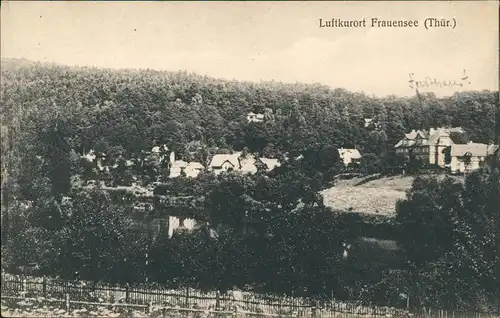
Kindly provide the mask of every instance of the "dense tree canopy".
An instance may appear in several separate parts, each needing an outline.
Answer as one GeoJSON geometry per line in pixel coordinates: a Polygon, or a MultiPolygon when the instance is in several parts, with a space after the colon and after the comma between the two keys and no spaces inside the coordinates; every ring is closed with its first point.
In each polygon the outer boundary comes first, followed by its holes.
{"type": "Polygon", "coordinates": [[[2,256],[11,271],[35,264],[39,272],[71,277],[76,271],[81,278],[112,281],[142,281],[147,277],[166,284],[225,289],[248,286],[266,291],[327,295],[375,300],[379,291],[367,290],[365,284],[385,286],[385,297],[393,297],[399,290],[410,294],[423,304],[441,306],[472,306],[485,303],[484,298],[498,296],[499,270],[498,170],[486,169],[469,175],[464,185],[453,180],[417,179],[407,197],[398,207],[397,227],[391,222],[384,224],[390,233],[395,231],[407,265],[395,272],[391,267],[377,273],[378,266],[370,271],[371,281],[354,272],[365,267],[346,263],[342,256],[345,241],[371,231],[352,227],[362,224],[355,217],[337,214],[325,207],[318,191],[343,169],[337,148],[359,148],[364,155],[359,168],[366,173],[384,172],[402,164],[394,154],[393,146],[408,130],[450,125],[463,127],[472,141],[489,143],[498,138],[498,92],[462,92],[446,98],[425,94],[408,98],[392,96],[374,97],[319,85],[238,82],[221,80],[182,72],[115,70],[69,67],[1,59],[2,256]],[[100,180],[115,186],[164,181],[154,192],[170,200],[168,212],[207,221],[218,234],[212,238],[205,227],[191,234],[176,234],[169,240],[152,238],[133,231],[130,208],[124,203],[135,199],[121,191],[110,194],[98,187],[92,190],[74,187],[78,178],[85,180],[100,180]],[[284,164],[268,173],[259,172],[252,176],[229,173],[215,175],[203,172],[195,179],[167,179],[170,167],[150,153],[151,147],[165,145],[176,154],[176,159],[193,160],[206,164],[211,154],[241,151],[278,159],[284,164]],[[246,115],[251,111],[265,114],[263,122],[247,122],[246,115]],[[91,163],[80,157],[94,149],[97,160],[91,163]],[[112,173],[100,168],[97,161],[113,167],[112,173]],[[364,126],[367,118],[373,119],[373,125],[364,126]],[[146,267],[146,251],[150,261],[146,267]]]}
{"type": "Polygon", "coordinates": [[[494,304],[499,298],[500,274],[500,216],[498,205],[500,201],[499,182],[499,171],[488,167],[474,172],[467,177],[465,183],[448,178],[441,181],[434,179],[417,179],[408,195],[408,199],[399,204],[397,219],[401,226],[401,234],[398,240],[402,247],[408,266],[408,281],[412,282],[412,293],[417,301],[426,306],[481,306],[485,304],[494,304]]]}

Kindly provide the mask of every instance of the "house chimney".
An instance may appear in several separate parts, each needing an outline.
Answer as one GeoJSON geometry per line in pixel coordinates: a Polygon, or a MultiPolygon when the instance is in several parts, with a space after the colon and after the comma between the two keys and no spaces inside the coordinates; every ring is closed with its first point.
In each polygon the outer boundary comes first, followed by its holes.
{"type": "Polygon", "coordinates": [[[170,154],[170,164],[174,164],[175,160],[175,154],[173,150],[170,154]]]}

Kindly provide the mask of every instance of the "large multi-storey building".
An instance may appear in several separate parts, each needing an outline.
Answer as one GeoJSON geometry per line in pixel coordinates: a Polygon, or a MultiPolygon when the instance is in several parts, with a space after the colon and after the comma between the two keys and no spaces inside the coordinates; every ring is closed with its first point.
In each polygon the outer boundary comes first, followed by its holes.
{"type": "Polygon", "coordinates": [[[395,146],[397,154],[403,155],[407,158],[413,157],[418,158],[424,162],[431,164],[436,164],[441,167],[445,167],[445,149],[459,142],[453,138],[452,133],[463,134],[465,131],[460,127],[443,127],[439,128],[431,128],[428,130],[413,130],[409,133],[405,134],[404,138],[398,142],[395,146]]]}

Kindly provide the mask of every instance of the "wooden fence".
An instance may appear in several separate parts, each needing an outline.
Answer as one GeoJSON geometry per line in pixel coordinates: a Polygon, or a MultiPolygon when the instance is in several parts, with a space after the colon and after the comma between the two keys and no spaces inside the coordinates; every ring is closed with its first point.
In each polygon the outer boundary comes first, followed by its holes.
{"type": "Polygon", "coordinates": [[[84,306],[97,306],[140,310],[149,313],[156,311],[196,312],[213,313],[225,315],[239,314],[269,316],[318,317],[347,317],[351,318],[372,316],[413,317],[466,318],[488,318],[497,316],[478,313],[469,313],[446,311],[426,311],[410,314],[403,310],[389,307],[385,307],[364,305],[357,302],[342,302],[331,300],[319,302],[308,299],[295,297],[280,297],[244,292],[230,292],[226,293],[212,292],[202,292],[193,289],[173,290],[150,287],[134,287],[126,286],[122,287],[98,285],[80,281],[72,283],[56,279],[33,277],[21,277],[2,273],[1,280],[1,296],[3,300],[29,300],[45,304],[50,303],[57,303],[67,311],[84,306]]]}

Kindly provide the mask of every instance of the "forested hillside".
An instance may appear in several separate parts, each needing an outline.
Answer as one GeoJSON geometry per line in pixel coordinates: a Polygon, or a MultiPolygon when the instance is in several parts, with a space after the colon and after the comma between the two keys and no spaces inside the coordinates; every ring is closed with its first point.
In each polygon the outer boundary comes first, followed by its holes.
{"type": "Polygon", "coordinates": [[[239,150],[244,148],[267,156],[296,155],[312,150],[359,146],[365,158],[364,164],[375,170],[391,162],[391,148],[408,130],[449,125],[465,127],[470,141],[492,143],[495,135],[495,104],[497,96],[494,92],[463,92],[448,98],[437,98],[430,93],[410,98],[392,96],[377,98],[319,85],[287,85],[273,82],[260,84],[221,80],[182,72],[177,73],[148,70],[110,70],[69,67],[35,63],[24,60],[3,59],[1,72],[2,168],[4,172],[11,153],[14,161],[20,158],[29,161],[45,153],[49,154],[48,162],[58,162],[58,173],[71,168],[67,158],[91,149],[107,154],[109,158],[136,156],[142,150],[148,150],[155,144],[166,144],[182,157],[195,151],[202,159],[216,148],[239,150]],[[266,122],[247,124],[245,116],[248,111],[266,113],[266,122]],[[371,118],[379,124],[379,130],[364,126],[364,118],[371,118]]]}
{"type": "Polygon", "coordinates": [[[3,59],[1,68],[2,242],[2,265],[18,272],[30,265],[39,274],[71,277],[77,272],[82,279],[139,282],[147,278],[165,284],[227,289],[235,286],[273,292],[325,295],[385,303],[400,302],[399,293],[410,293],[423,305],[475,307],[492,304],[499,291],[493,282],[499,282],[498,258],[487,256],[498,250],[498,217],[495,213],[499,172],[487,167],[468,176],[465,186],[450,179],[425,181],[415,179],[405,201],[398,205],[397,218],[380,222],[402,246],[404,264],[400,269],[374,267],[365,272],[366,261],[351,261],[343,256],[345,242],[375,231],[354,229],[352,225],[361,224],[359,215],[336,213],[325,206],[319,190],[341,170],[337,148],[358,147],[363,155],[361,166],[364,172],[382,172],[397,161],[392,148],[408,130],[449,125],[464,127],[471,141],[487,143],[494,141],[498,132],[498,92],[462,92],[447,98],[437,98],[431,94],[420,94],[410,98],[392,96],[373,97],[318,85],[226,81],[182,72],[161,72],[150,70],[112,70],[70,67],[3,59]],[[242,150],[273,158],[280,158],[285,164],[269,173],[250,175],[201,173],[197,179],[174,178],[165,186],[171,194],[195,197],[199,204],[180,207],[211,224],[219,234],[214,238],[202,231],[154,241],[140,233],[131,233],[127,208],[101,188],[87,189],[73,187],[72,177],[81,172],[81,155],[92,149],[112,160],[141,157],[155,145],[165,144],[182,159],[204,162],[211,154],[242,150]],[[446,294],[434,267],[452,268],[443,274],[458,277],[452,290],[456,295],[446,294]],[[482,278],[473,290],[461,283],[460,275],[482,278]],[[249,123],[245,115],[251,111],[266,115],[261,123],[249,123]],[[420,264],[414,251],[429,251],[427,263],[420,264]],[[482,210],[486,220],[474,216],[478,202],[486,202],[482,210]],[[477,236],[466,238],[461,234],[469,223],[477,236]],[[431,247],[453,250],[444,257],[434,253],[431,247]],[[464,270],[476,260],[479,264],[471,274],[464,270]],[[434,236],[446,231],[447,239],[441,242],[434,236]],[[466,300],[463,296],[473,294],[485,296],[466,300]],[[372,119],[376,125],[365,126],[365,119],[372,119]],[[446,194],[451,200],[439,201],[440,194],[446,194]],[[424,227],[428,224],[434,228],[428,235],[424,227]],[[492,237],[481,235],[487,228],[492,237]],[[302,160],[282,160],[299,156],[302,160]],[[147,252],[151,262],[143,261],[147,252]],[[408,239],[404,233],[415,233],[408,239]],[[433,217],[445,213],[440,220],[433,217]]]}
{"type": "Polygon", "coordinates": [[[377,98],[319,85],[287,85],[273,82],[260,84],[221,80],[182,72],[177,73],[148,70],[109,70],[86,68],[76,68],[35,63],[22,60],[8,60],[2,59],[2,123],[10,128],[4,137],[13,140],[22,136],[18,133],[40,128],[48,133],[54,129],[67,138],[68,147],[78,152],[92,148],[111,153],[121,150],[132,153],[148,148],[155,142],[168,144],[172,149],[182,152],[188,142],[199,140],[208,147],[232,148],[238,150],[246,146],[249,150],[267,153],[286,152],[294,153],[319,144],[349,147],[357,145],[369,152],[379,154],[396,143],[404,132],[413,129],[451,125],[464,127],[473,141],[488,143],[494,139],[495,94],[491,92],[464,92],[448,98],[437,98],[431,94],[421,94],[421,102],[417,97],[403,98],[392,96],[377,98]],[[266,109],[272,110],[272,118],[263,125],[246,125],[245,114],[251,111],[264,113],[266,109]],[[376,136],[364,128],[364,118],[373,118],[380,123],[382,129],[376,136]]]}

